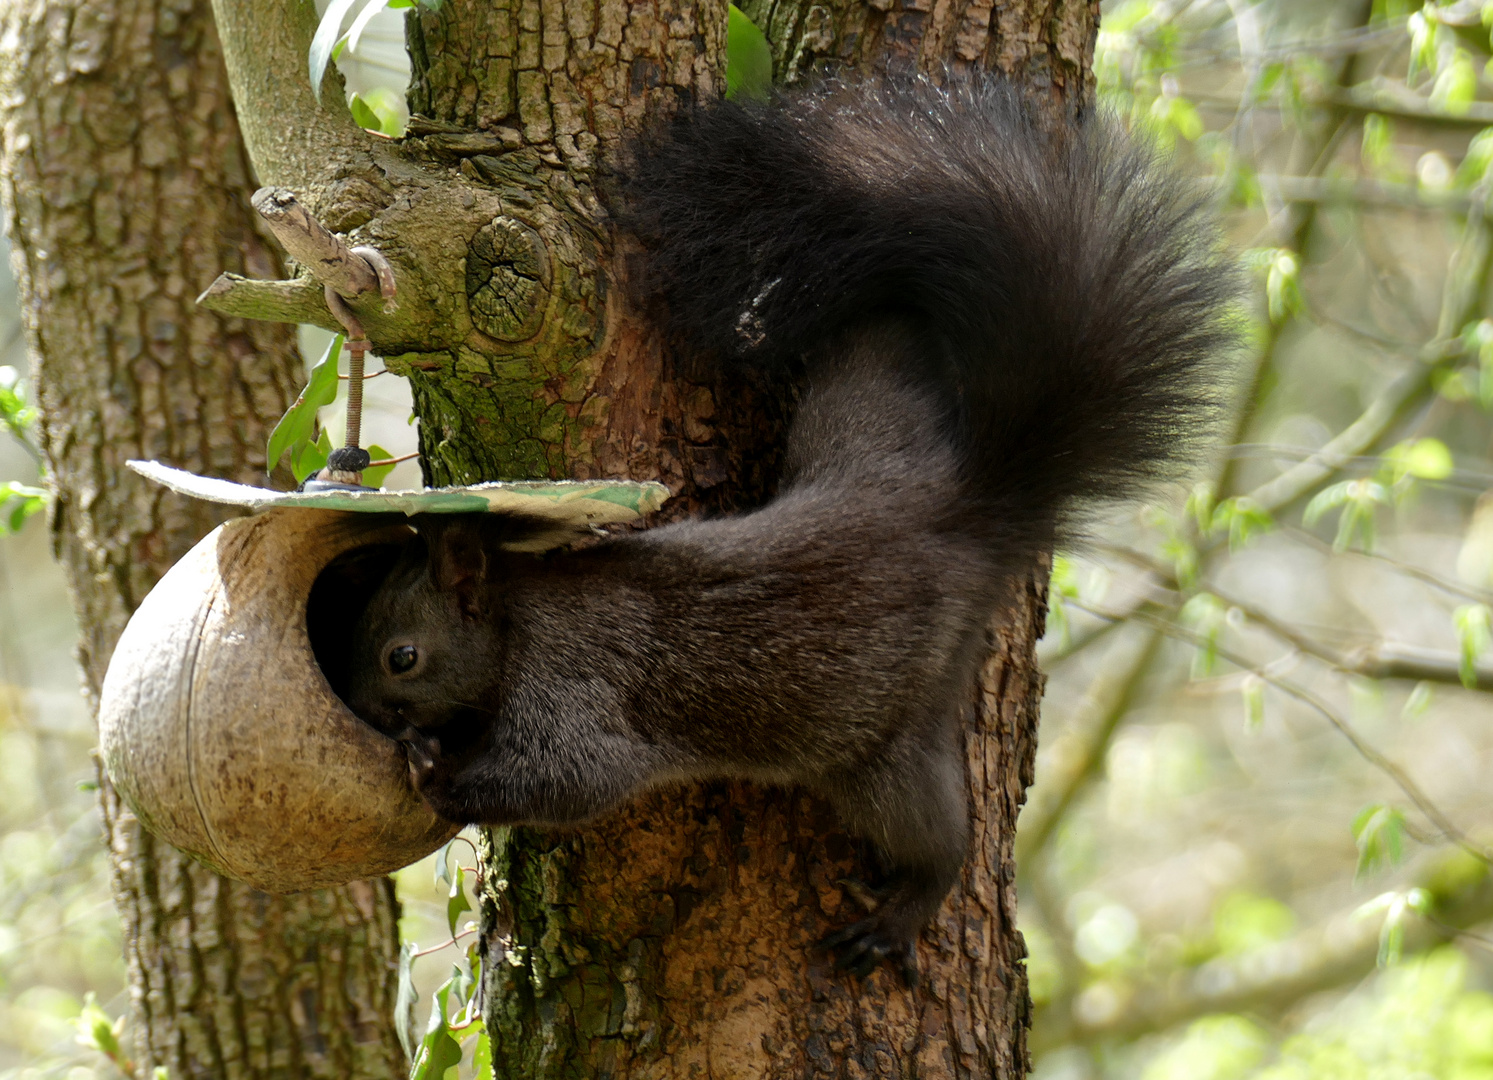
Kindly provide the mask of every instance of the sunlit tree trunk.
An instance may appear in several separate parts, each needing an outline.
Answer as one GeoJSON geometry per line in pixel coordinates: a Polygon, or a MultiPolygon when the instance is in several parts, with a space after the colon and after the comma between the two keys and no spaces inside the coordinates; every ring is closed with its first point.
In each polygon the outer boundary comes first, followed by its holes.
{"type": "MultiPolygon", "coordinates": [[[[15,0],[0,7],[0,112],[4,121],[0,181],[42,412],[42,439],[54,501],[50,523],[56,552],[68,574],[81,629],[79,653],[86,689],[95,696],[117,637],[133,608],[170,564],[223,516],[215,507],[162,493],[123,468],[128,458],[156,458],[197,472],[262,482],[266,433],[296,392],[301,373],[292,327],[217,316],[194,306],[194,299],[224,267],[278,277],[279,256],[258,234],[246,200],[253,187],[209,10],[200,0],[15,0]]],[[[387,879],[291,897],[273,897],[219,877],[144,832],[103,779],[101,800],[116,901],[124,924],[138,1073],[163,1065],[175,1077],[391,1077],[404,1074],[403,1056],[390,1024],[397,948],[397,902],[387,879]]]]}

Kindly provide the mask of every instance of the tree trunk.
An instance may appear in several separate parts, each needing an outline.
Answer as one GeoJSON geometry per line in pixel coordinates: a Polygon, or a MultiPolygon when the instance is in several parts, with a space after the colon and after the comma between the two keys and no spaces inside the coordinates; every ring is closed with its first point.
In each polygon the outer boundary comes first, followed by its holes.
{"type": "MultiPolygon", "coordinates": [[[[220,50],[206,0],[11,0],[0,25],[0,106],[4,111],[3,193],[42,413],[42,436],[54,498],[51,522],[55,547],[69,577],[82,632],[79,655],[87,688],[95,697],[114,643],[131,611],[176,558],[224,516],[219,508],[164,493],[123,469],[128,458],[156,458],[199,472],[255,483],[263,476],[265,436],[302,381],[292,328],[219,316],[195,307],[194,298],[225,267],[278,277],[280,258],[257,232],[247,199],[252,182],[230,100],[220,50]]],[[[102,806],[116,901],[124,919],[139,1072],[166,1065],[172,1077],[392,1077],[404,1073],[404,1059],[391,1027],[399,909],[388,879],[290,897],[273,897],[218,877],[144,832],[102,777],[102,806]]]]}
{"type": "MultiPolygon", "coordinates": [[[[372,296],[351,301],[387,367],[412,380],[426,479],[434,484],[538,476],[661,478],[676,494],[660,519],[753,506],[767,495],[792,397],[784,385],[712,381],[666,353],[653,329],[621,301],[630,248],[611,234],[596,186],[598,169],[651,110],[722,92],[726,5],[720,0],[454,0],[412,12],[407,23],[414,69],[409,137],[396,145],[357,132],[333,91],[316,107],[300,74],[314,18],[296,0],[217,0],[236,101],[264,125],[245,132],[260,178],[306,194],[315,213],[386,254],[400,283],[400,310],[388,313],[372,296]],[[303,119],[320,133],[314,147],[285,138],[303,119]]],[[[833,973],[813,942],[857,914],[841,879],[862,876],[857,847],[818,800],[796,792],[720,783],[654,793],[584,830],[500,830],[488,838],[482,899],[485,1009],[498,1076],[1023,1076],[1029,1002],[1015,913],[1012,837],[1032,765],[1041,679],[1033,658],[1045,611],[1045,566],[1034,566],[1027,588],[991,622],[991,652],[966,729],[974,828],[965,874],[919,946],[923,985],[909,992],[886,970],[861,982],[833,973]]],[[[748,8],[770,35],[781,80],[823,64],[996,67],[1076,113],[1087,105],[1098,4],[1090,0],[994,5],[992,0],[783,0],[748,8]]],[[[329,320],[305,278],[270,290],[232,282],[212,304],[268,318],[329,320]]]]}

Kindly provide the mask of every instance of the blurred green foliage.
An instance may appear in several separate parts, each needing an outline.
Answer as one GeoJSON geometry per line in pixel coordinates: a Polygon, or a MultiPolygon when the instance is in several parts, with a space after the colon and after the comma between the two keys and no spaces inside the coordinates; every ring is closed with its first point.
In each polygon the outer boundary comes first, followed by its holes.
{"type": "Polygon", "coordinates": [[[1485,794],[1493,737],[1493,307],[1489,293],[1493,180],[1493,2],[1388,0],[1105,0],[1095,62],[1100,102],[1160,146],[1214,198],[1247,274],[1251,331],[1226,444],[1178,490],[1094,529],[1095,544],[1058,558],[1044,659],[1050,673],[1036,781],[1019,827],[1017,852],[1035,1017],[1032,1039],[1040,1080],[1493,1077],[1493,818],[1485,794]]]}

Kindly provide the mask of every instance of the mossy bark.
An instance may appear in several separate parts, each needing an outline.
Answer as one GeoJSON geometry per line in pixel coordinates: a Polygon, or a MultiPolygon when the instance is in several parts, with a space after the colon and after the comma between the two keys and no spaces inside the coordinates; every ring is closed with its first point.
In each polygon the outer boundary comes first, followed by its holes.
{"type": "MultiPolygon", "coordinates": [[[[659,520],[751,506],[767,496],[792,399],[787,386],[703,378],[622,301],[631,248],[610,230],[599,178],[624,137],[652,111],[722,92],[726,5],[718,0],[448,0],[437,10],[415,9],[407,22],[414,68],[410,135],[394,144],[335,133],[328,167],[306,166],[275,132],[245,134],[263,180],[307,193],[311,208],[387,255],[400,282],[400,311],[353,301],[378,353],[413,386],[426,479],[438,483],[535,476],[660,478],[676,493],[659,520]]],[[[1012,841],[1032,762],[1041,679],[1033,654],[1044,616],[1046,566],[1034,566],[1029,584],[990,624],[992,653],[969,711],[966,738],[975,827],[964,876],[921,942],[922,987],[909,992],[886,970],[860,982],[833,973],[812,942],[856,913],[841,880],[862,875],[858,845],[841,831],[825,806],[806,794],[725,783],[656,792],[588,828],[563,833],[514,828],[489,837],[482,901],[485,1007],[499,1076],[528,1077],[1023,1076],[1029,1002],[1015,913],[1012,841]]],[[[748,0],[747,9],[770,34],[781,82],[823,65],[997,68],[1075,113],[1089,105],[1095,0],[826,0],[748,0]]],[[[232,73],[270,63],[262,44],[299,18],[303,27],[272,62],[299,71],[308,25],[298,0],[217,0],[232,73]]],[[[308,107],[261,80],[233,77],[239,108],[284,118],[308,107]]]]}
{"type": "MultiPolygon", "coordinates": [[[[42,434],[54,500],[50,523],[56,550],[69,576],[82,632],[79,653],[87,689],[96,695],[116,639],[133,608],[176,558],[223,517],[220,508],[166,494],[123,468],[128,458],[157,458],[185,468],[253,483],[263,478],[265,435],[296,392],[302,375],[291,327],[221,317],[196,307],[193,299],[224,268],[277,277],[281,260],[257,230],[247,199],[252,186],[207,0],[17,0],[0,10],[0,112],[4,121],[0,179],[42,412],[42,434]]],[[[395,990],[398,906],[387,879],[291,897],[272,897],[217,876],[145,833],[102,778],[102,804],[129,969],[136,1062],[142,1075],[163,1064],[173,1078],[392,1077],[404,1074],[403,1055],[389,1023],[395,990]]]]}

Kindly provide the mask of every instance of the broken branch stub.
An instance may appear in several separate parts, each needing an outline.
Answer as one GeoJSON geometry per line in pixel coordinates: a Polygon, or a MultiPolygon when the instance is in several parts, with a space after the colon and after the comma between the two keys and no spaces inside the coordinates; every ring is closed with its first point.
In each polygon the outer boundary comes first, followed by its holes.
{"type": "Polygon", "coordinates": [[[265,187],[255,192],[250,201],[287,253],[310,270],[317,279],[344,297],[351,298],[366,292],[382,291],[379,272],[362,256],[354,252],[337,236],[328,230],[300,204],[292,192],[285,188],[265,187]]]}

